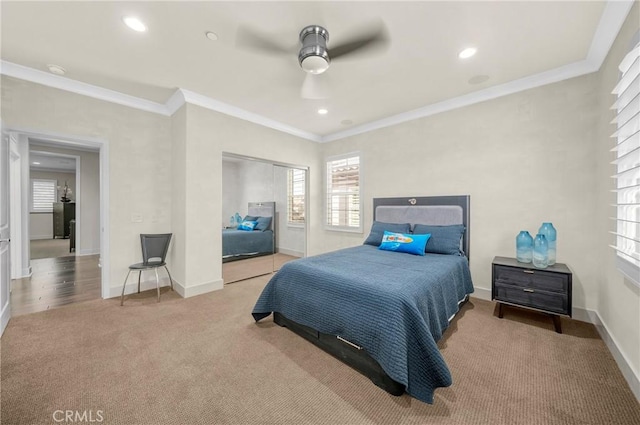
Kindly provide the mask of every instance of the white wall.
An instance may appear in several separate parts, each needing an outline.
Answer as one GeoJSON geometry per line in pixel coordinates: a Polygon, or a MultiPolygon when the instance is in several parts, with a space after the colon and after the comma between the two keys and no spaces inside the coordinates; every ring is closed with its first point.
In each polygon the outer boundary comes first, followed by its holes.
{"type": "MultiPolygon", "coordinates": [[[[43,239],[49,239],[53,238],[53,215],[51,212],[47,213],[39,213],[29,212],[29,221],[30,225],[29,230],[30,240],[43,239]]],[[[58,186],[63,187],[66,181],[72,192],[71,199],[75,201],[76,193],[76,178],[75,171],[67,172],[61,172],[43,171],[32,169],[30,171],[30,179],[40,179],[55,180],[58,186]]],[[[58,190],[56,199],[59,201],[61,194],[61,190],[58,190]]],[[[31,192],[29,189],[27,197],[31,198],[31,192]]]]}
{"type": "Polygon", "coordinates": [[[171,230],[171,211],[172,199],[178,195],[172,189],[171,118],[146,112],[9,77],[3,75],[0,81],[2,85],[2,121],[7,128],[22,128],[37,132],[105,140],[109,144],[110,178],[110,227],[104,231],[109,232],[111,251],[108,286],[114,289],[112,293],[117,294],[130,264],[141,260],[139,233],[161,233],[171,230]],[[133,214],[141,215],[143,222],[132,222],[133,214]]]}
{"type": "Polygon", "coordinates": [[[598,266],[597,273],[598,285],[596,309],[600,319],[620,351],[620,355],[630,367],[630,373],[635,375],[634,389],[637,397],[640,398],[640,289],[618,272],[615,265],[615,253],[608,245],[615,242],[609,232],[615,230],[615,223],[608,218],[616,214],[611,206],[615,201],[615,194],[609,191],[615,189],[615,181],[609,177],[615,173],[615,166],[609,163],[614,159],[614,154],[609,151],[615,143],[609,136],[616,130],[616,126],[610,123],[616,112],[610,109],[616,97],[610,93],[619,79],[618,65],[629,50],[631,41],[640,26],[640,7],[637,1],[630,12],[597,77],[597,88],[600,99],[598,112],[595,173],[597,194],[595,207],[597,224],[593,229],[597,235],[596,252],[598,256],[598,266]]]}

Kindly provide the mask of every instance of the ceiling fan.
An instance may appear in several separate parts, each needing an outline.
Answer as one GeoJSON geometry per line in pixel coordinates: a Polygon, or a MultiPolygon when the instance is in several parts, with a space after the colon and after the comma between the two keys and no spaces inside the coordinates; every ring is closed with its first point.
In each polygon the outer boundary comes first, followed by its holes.
{"type": "MultiPolygon", "coordinates": [[[[301,97],[307,99],[322,99],[328,97],[325,82],[318,76],[327,71],[332,61],[381,48],[386,46],[388,42],[387,32],[385,27],[381,21],[362,28],[348,39],[344,40],[339,44],[332,47],[328,47],[329,33],[327,29],[319,25],[308,25],[299,32],[299,41],[301,45],[298,50],[298,62],[301,68],[306,74],[301,90],[301,97]]],[[[263,53],[292,55],[297,48],[280,44],[270,37],[244,27],[239,28],[237,41],[238,45],[259,51],[263,53]]]]}

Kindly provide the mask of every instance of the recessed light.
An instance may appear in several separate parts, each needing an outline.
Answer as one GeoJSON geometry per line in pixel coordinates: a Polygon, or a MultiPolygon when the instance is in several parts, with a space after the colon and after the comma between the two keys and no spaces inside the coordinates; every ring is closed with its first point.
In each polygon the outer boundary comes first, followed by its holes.
{"type": "Polygon", "coordinates": [[[218,35],[215,33],[210,31],[206,31],[208,32],[205,32],[206,37],[210,40],[214,41],[218,40],[218,35]]]}
{"type": "Polygon", "coordinates": [[[138,18],[131,16],[127,16],[123,17],[123,22],[130,28],[135,31],[140,32],[145,32],[147,29],[146,25],[140,20],[138,18]]]}
{"type": "Polygon", "coordinates": [[[42,163],[38,162],[35,162],[35,161],[31,163],[34,165],[39,165],[42,163]]]}
{"type": "Polygon", "coordinates": [[[47,67],[50,72],[57,75],[63,75],[67,72],[66,71],[63,67],[56,65],[52,64],[48,64],[47,67]]]}
{"type": "Polygon", "coordinates": [[[323,115],[327,114],[328,112],[328,110],[323,108],[322,109],[318,109],[318,114],[323,115]]]}
{"type": "Polygon", "coordinates": [[[468,47],[470,48],[466,48],[459,53],[458,56],[461,59],[466,59],[471,57],[475,55],[477,51],[477,49],[473,47],[468,47]]]}

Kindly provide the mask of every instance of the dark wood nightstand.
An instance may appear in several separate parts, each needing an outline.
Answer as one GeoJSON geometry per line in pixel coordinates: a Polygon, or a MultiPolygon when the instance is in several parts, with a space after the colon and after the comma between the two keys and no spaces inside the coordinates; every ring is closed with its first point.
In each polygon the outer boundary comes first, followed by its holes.
{"type": "Polygon", "coordinates": [[[559,315],[572,316],[572,273],[565,264],[557,263],[544,269],[535,268],[531,263],[520,263],[515,258],[495,257],[492,263],[492,299],[499,303],[499,317],[503,319],[503,304],[512,305],[539,311],[549,314],[553,320],[556,332],[562,333],[559,315]]]}

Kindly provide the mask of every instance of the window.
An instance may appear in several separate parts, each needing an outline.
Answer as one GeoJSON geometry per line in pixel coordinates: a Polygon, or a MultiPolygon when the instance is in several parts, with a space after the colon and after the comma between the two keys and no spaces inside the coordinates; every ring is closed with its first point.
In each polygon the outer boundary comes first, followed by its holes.
{"type": "Polygon", "coordinates": [[[617,268],[635,283],[640,285],[640,42],[627,55],[620,64],[621,78],[612,92],[617,95],[617,100],[613,107],[616,111],[616,117],[614,121],[617,125],[617,130],[612,136],[617,141],[616,146],[612,149],[616,154],[616,158],[613,162],[616,166],[616,174],[612,177],[616,178],[616,214],[613,218],[616,222],[616,230],[612,232],[615,236],[615,242],[611,247],[617,251],[617,268]]]}
{"type": "Polygon", "coordinates": [[[327,199],[326,222],[327,227],[333,230],[362,231],[360,192],[360,158],[359,154],[351,154],[344,156],[330,158],[327,162],[327,199]]]}
{"type": "Polygon", "coordinates": [[[56,202],[57,188],[57,183],[55,180],[33,179],[31,181],[31,191],[32,197],[31,208],[31,212],[52,212],[53,210],[52,203],[56,202]]]}
{"type": "Polygon", "coordinates": [[[287,224],[300,225],[305,223],[305,170],[295,169],[288,169],[288,193],[287,200],[288,204],[287,209],[287,224]]]}

